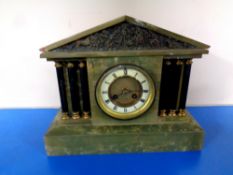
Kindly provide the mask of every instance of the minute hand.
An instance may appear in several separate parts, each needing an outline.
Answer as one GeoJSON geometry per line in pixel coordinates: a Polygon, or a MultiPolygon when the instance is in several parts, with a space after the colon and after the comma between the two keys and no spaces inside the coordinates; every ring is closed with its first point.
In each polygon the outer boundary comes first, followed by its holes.
{"type": "Polygon", "coordinates": [[[119,96],[122,96],[127,95],[131,93],[138,91],[136,90],[123,89],[120,95],[119,93],[119,96]]]}

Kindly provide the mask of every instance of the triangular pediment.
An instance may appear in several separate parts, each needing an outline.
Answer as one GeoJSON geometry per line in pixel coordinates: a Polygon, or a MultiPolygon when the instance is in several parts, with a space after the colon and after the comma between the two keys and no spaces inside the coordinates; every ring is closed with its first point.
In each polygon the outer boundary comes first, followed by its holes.
{"type": "Polygon", "coordinates": [[[41,51],[46,52],[66,53],[69,52],[88,52],[123,51],[138,51],[142,50],[151,51],[156,50],[197,49],[206,49],[210,46],[199,42],[163,29],[127,16],[121,17],[98,26],[55,43],[41,49],[41,51]]]}

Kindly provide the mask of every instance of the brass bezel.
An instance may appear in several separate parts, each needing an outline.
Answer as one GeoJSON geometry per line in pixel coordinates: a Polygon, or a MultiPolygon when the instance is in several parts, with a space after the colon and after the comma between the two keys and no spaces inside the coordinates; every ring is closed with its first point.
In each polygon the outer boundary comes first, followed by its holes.
{"type": "Polygon", "coordinates": [[[135,118],[147,111],[152,104],[154,100],[155,94],[155,89],[154,82],[147,72],[138,66],[129,64],[121,64],[111,68],[104,72],[97,83],[96,92],[96,97],[97,103],[99,106],[105,113],[114,118],[119,119],[125,120],[135,118]],[[147,78],[149,86],[150,89],[148,98],[144,105],[142,107],[135,111],[128,113],[122,113],[114,111],[108,108],[105,104],[101,96],[101,91],[100,93],[101,87],[101,85],[105,77],[114,70],[116,69],[120,69],[123,67],[129,67],[137,70],[140,72],[147,78]]]}

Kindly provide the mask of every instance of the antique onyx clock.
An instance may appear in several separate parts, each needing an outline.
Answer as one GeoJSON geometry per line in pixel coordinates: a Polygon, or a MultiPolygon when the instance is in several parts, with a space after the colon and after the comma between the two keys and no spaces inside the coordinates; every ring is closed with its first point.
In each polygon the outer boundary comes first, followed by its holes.
{"type": "Polygon", "coordinates": [[[61,155],[136,152],[167,151],[177,151],[198,150],[202,148],[204,132],[186,109],[186,99],[192,62],[193,58],[201,58],[203,54],[207,54],[209,46],[199,42],[133,18],[128,16],[124,16],[52,44],[41,49],[41,58],[45,58],[49,61],[55,62],[61,103],[61,108],[45,136],[45,144],[48,155],[61,155]]]}

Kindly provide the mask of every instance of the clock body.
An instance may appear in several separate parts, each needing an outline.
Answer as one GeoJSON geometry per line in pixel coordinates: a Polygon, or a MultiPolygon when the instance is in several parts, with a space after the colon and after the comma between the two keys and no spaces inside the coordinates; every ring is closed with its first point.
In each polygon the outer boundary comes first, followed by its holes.
{"type": "Polygon", "coordinates": [[[139,116],[146,112],[149,108],[153,102],[155,94],[155,90],[154,83],[148,73],[138,66],[126,64],[121,64],[111,68],[104,72],[97,83],[96,94],[96,99],[99,106],[104,112],[114,118],[121,119],[131,119],[139,116]]]}

